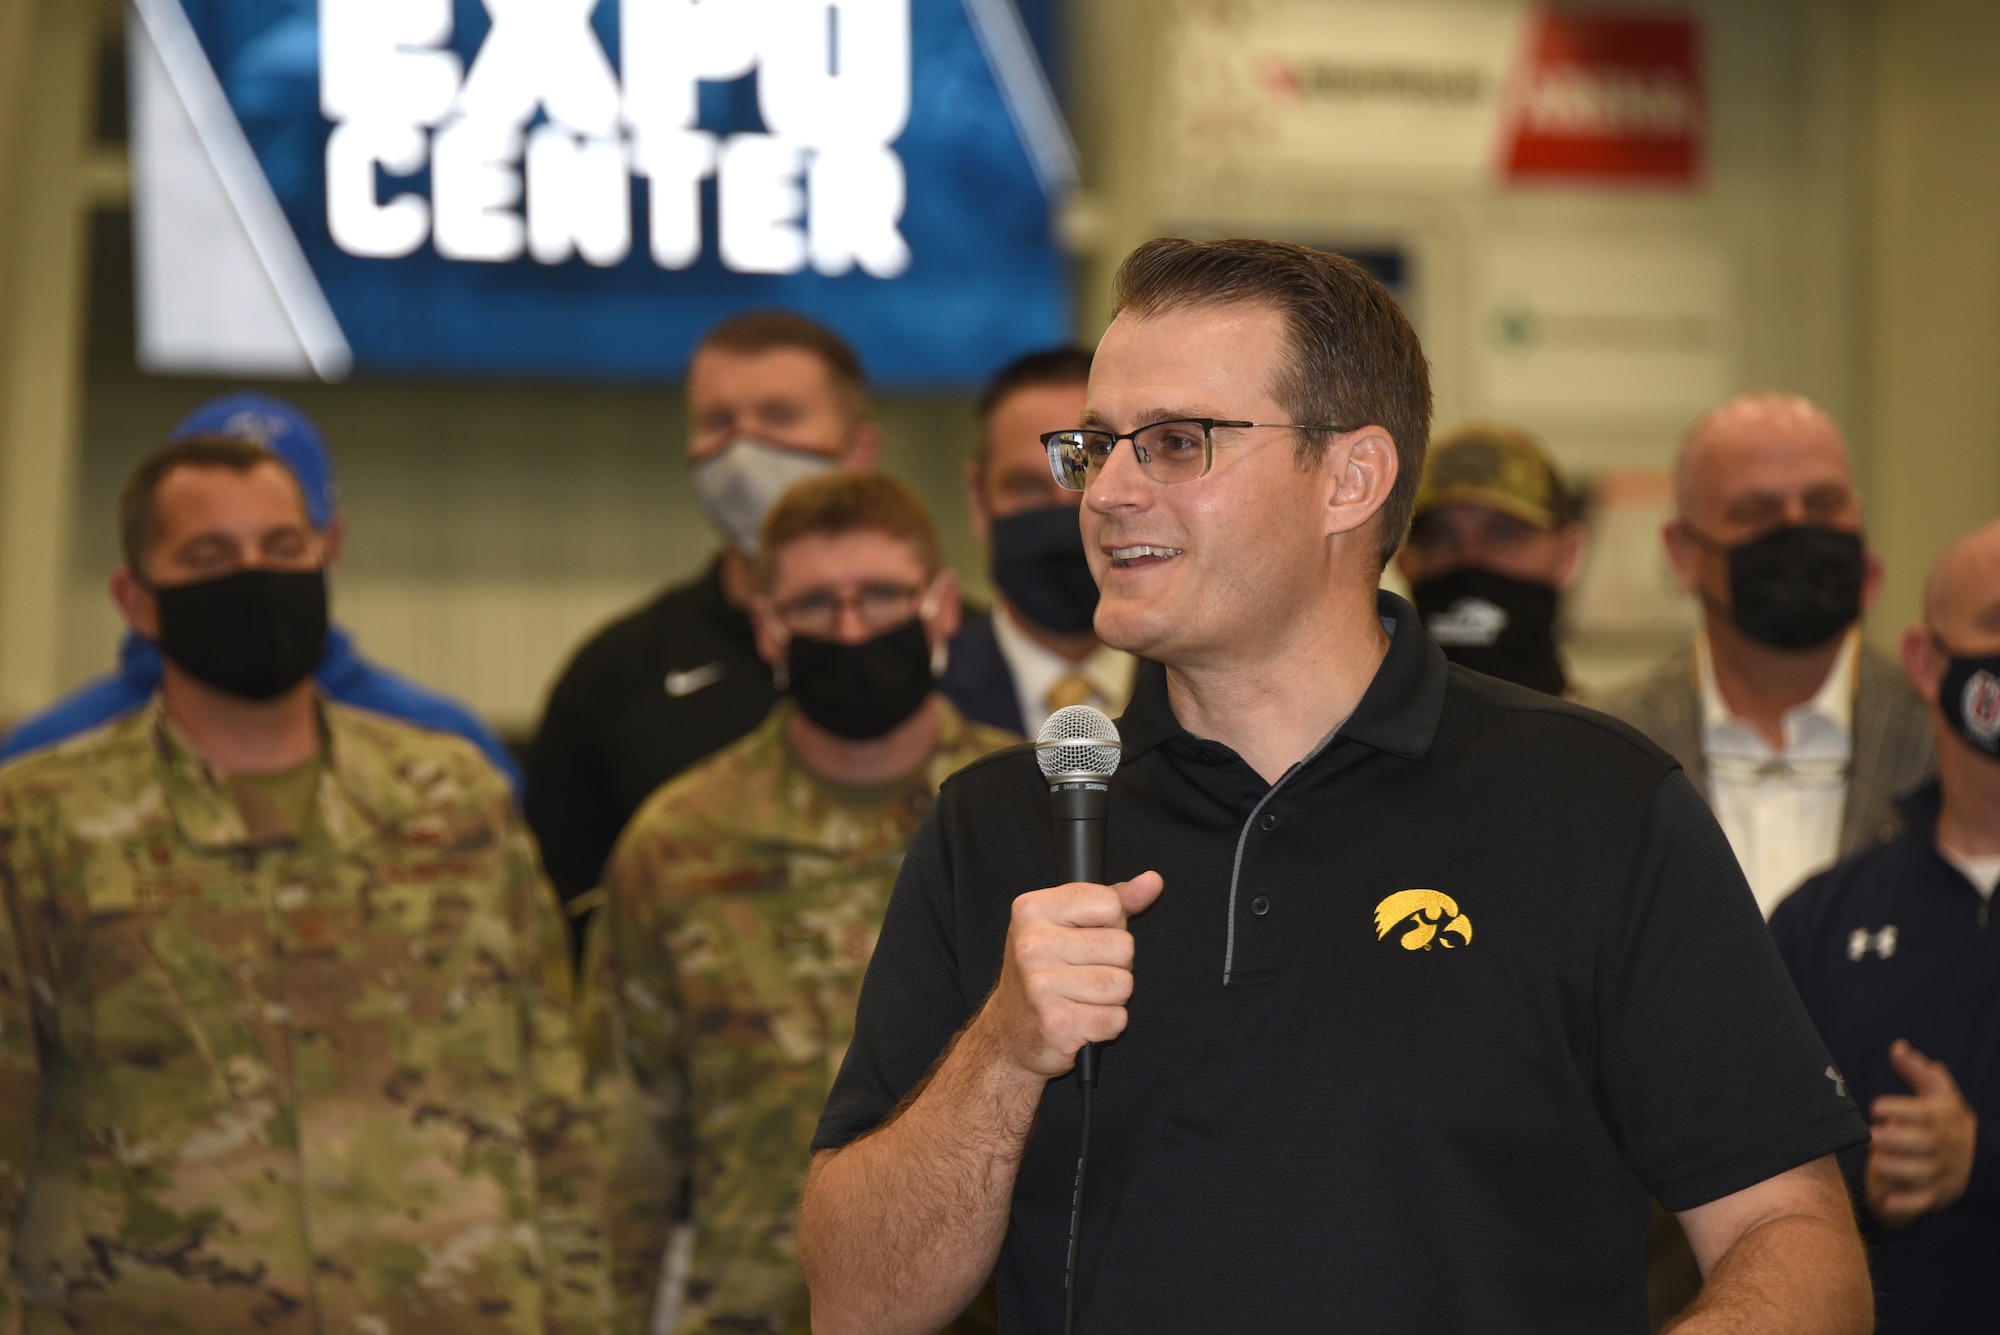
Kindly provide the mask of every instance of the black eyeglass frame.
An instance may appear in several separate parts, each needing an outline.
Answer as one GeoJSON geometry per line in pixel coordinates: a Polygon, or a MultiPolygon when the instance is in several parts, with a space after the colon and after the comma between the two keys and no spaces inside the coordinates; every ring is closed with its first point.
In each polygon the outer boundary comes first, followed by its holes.
{"type": "MultiPolygon", "coordinates": [[[[1145,475],[1164,486],[1178,485],[1205,477],[1212,471],[1215,450],[1212,433],[1214,429],[1283,429],[1303,431],[1320,431],[1345,434],[1358,428],[1327,424],[1318,425],[1270,423],[1202,418],[1177,418],[1148,423],[1127,433],[1115,433],[1094,428],[1069,428],[1042,434],[1039,438],[1047,452],[1051,472],[1058,486],[1066,490],[1081,492],[1085,487],[1072,485],[1066,480],[1063,466],[1064,438],[1109,437],[1102,459],[1095,461],[1100,467],[1107,462],[1119,441],[1131,441],[1136,459],[1145,475]],[[1156,478],[1147,467],[1150,460],[1137,438],[1140,434],[1171,426],[1199,426],[1202,430],[1204,457],[1201,471],[1193,477],[1170,481],[1156,478]]],[[[1077,438],[1076,447],[1087,452],[1082,440],[1077,438]]],[[[1083,472],[1088,476],[1090,462],[1087,458],[1083,472]]]]}

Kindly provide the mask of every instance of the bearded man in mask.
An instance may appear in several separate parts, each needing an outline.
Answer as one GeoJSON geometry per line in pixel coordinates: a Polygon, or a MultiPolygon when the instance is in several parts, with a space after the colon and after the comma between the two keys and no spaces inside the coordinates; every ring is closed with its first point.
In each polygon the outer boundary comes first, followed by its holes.
{"type": "Polygon", "coordinates": [[[813,1129],[852,1033],[859,989],[906,846],[946,776],[1015,739],[964,719],[936,690],[939,662],[960,617],[955,576],[941,568],[938,535],[922,503],[906,485],[882,475],[841,475],[800,483],[764,522],[752,609],[759,650],[786,694],[750,734],[672,780],[648,798],[616,844],[588,951],[587,1008],[599,1081],[626,1107],[612,1194],[621,1330],[808,1332],[807,1294],[791,1237],[813,1129]]]}
{"type": "Polygon", "coordinates": [[[1033,735],[1051,712],[1070,705],[1089,704],[1117,716],[1131,695],[1136,659],[1102,644],[1092,629],[1099,591],[1086,557],[1079,522],[1080,494],[1055,485],[1042,435],[1076,426],[1084,409],[1092,353],[1079,346],[1026,354],[995,373],[977,400],[982,442],[964,477],[973,526],[990,553],[996,604],[989,614],[972,616],[953,642],[941,690],[969,718],[1023,735],[1033,735]]]}
{"type": "Polygon", "coordinates": [[[754,590],[751,569],[759,525],[791,484],[839,470],[872,470],[882,447],[879,430],[869,417],[868,388],[860,360],[836,333],[797,314],[768,310],[733,317],[712,330],[698,346],[687,371],[688,457],[695,494],[724,545],[699,579],[672,587],[597,633],[574,656],[552,690],[528,765],[526,810],[553,883],[570,906],[597,885],[617,835],[646,796],[690,764],[739,738],[766,717],[777,695],[769,668],[758,655],[748,611],[754,590]]]}
{"type": "Polygon", "coordinates": [[[1507,427],[1475,423],[1448,434],[1433,445],[1414,505],[1412,529],[1395,560],[1428,631],[1451,662],[1552,695],[1568,694],[1568,685],[1555,640],[1560,595],[1573,583],[1581,565],[1584,533],[1555,469],[1533,436],[1507,427]]]}
{"type": "Polygon", "coordinates": [[[1701,629],[1691,647],[1601,703],[1673,754],[1711,803],[1766,917],[1806,877],[1895,832],[1895,799],[1930,777],[1935,763],[1927,713],[1893,661],[1863,643],[1857,624],[1882,575],[1862,533],[1862,504],[1839,430],[1823,410],[1802,397],[1755,392],[1728,401],[1699,421],[1684,440],[1676,471],[1677,516],[1663,530],[1667,553],[1682,587],[1701,601],[1701,629]]]}
{"type": "Polygon", "coordinates": [[[198,436],[155,453],[133,473],[118,501],[123,564],[111,582],[121,616],[164,656],[162,686],[140,710],[0,768],[0,1328],[112,1334],[164,1330],[532,1335],[599,1331],[610,1307],[601,1210],[602,1122],[585,1100],[563,924],[505,780],[468,741],[334,702],[311,679],[327,639],[326,546],[287,467],[258,444],[198,436]]]}
{"type": "Polygon", "coordinates": [[[1869,1246],[1882,1331],[1963,1331],[2000,1329],[2000,1300],[1991,1283],[1991,1260],[2000,1253],[2000,1161],[1993,1118],[2000,1117],[2000,991],[1994,989],[1996,940],[1988,925],[2000,869],[2000,521],[1962,538],[1937,560],[1927,582],[1922,623],[1907,630],[1901,644],[1903,668],[1931,714],[1939,780],[1904,800],[1905,829],[1897,838],[1805,883],[1771,918],[1771,933],[1850,1093],[1874,1121],[1871,1146],[1846,1164],[1869,1246]]]}

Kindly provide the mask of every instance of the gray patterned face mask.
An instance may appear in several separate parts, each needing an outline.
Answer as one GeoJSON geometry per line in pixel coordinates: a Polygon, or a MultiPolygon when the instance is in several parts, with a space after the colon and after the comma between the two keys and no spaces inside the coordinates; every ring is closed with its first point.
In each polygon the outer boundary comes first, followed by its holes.
{"type": "Polygon", "coordinates": [[[790,486],[833,472],[837,465],[833,458],[774,445],[745,435],[732,440],[719,451],[694,467],[694,482],[698,500],[707,518],[733,546],[746,555],[754,552],[763,520],[790,486]]]}

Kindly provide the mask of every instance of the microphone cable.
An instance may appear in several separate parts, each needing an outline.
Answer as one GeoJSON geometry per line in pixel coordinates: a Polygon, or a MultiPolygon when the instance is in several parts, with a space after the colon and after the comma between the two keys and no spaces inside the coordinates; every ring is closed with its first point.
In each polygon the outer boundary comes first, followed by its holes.
{"type": "Polygon", "coordinates": [[[1080,1050],[1076,1071],[1080,1094],[1080,1123],[1064,1290],[1063,1335],[1075,1335],[1075,1307],[1083,1199],[1091,1134],[1093,1097],[1097,1074],[1097,1044],[1089,1043],[1080,1050]]]}

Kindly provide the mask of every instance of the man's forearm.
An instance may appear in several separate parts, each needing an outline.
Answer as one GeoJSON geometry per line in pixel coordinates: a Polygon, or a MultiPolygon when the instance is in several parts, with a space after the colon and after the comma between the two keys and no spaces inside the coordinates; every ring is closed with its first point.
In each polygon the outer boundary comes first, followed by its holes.
{"type": "Polygon", "coordinates": [[[801,1257],[811,1289],[814,1331],[827,1335],[936,1331],[965,1307],[991,1272],[1005,1234],[1015,1180],[1045,1083],[1006,1061],[975,1019],[960,1035],[918,1095],[880,1129],[839,1150],[819,1153],[809,1174],[798,1227],[801,1257]]]}
{"type": "Polygon", "coordinates": [[[1675,1335],[1865,1335],[1874,1329],[1873,1304],[1864,1251],[1851,1223],[1812,1215],[1794,1215],[1769,1220],[1746,1233],[1714,1264],[1697,1301],[1667,1329],[1675,1335]]]}

